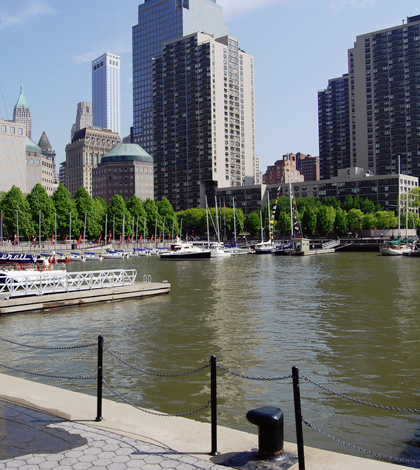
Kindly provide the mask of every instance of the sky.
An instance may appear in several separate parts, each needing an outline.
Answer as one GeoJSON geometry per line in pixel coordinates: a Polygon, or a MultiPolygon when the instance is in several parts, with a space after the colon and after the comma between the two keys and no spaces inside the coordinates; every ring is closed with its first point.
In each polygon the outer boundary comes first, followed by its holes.
{"type": "MultiPolygon", "coordinates": [[[[358,35],[400,25],[407,17],[420,14],[420,0],[216,0],[223,8],[225,24],[229,25],[229,34],[238,39],[240,48],[255,57],[256,146],[262,172],[288,152],[300,152],[318,156],[318,124],[317,91],[327,87],[329,79],[339,77],[347,72],[347,49],[352,48],[358,35]]],[[[132,28],[137,22],[138,0],[0,0],[0,118],[11,120],[22,82],[25,96],[31,108],[32,124],[32,138],[37,144],[44,130],[57,154],[57,164],[65,160],[65,147],[70,141],[71,128],[75,120],[78,101],[91,101],[91,61],[105,52],[121,55],[121,97],[122,137],[127,136],[132,122],[132,53],[131,38],[132,28]]]]}

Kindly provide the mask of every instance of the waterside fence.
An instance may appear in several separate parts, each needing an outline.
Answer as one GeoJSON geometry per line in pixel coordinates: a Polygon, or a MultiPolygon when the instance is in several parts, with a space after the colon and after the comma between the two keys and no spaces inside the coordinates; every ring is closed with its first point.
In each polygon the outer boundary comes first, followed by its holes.
{"type": "Polygon", "coordinates": [[[0,362],[0,368],[24,374],[41,377],[57,379],[88,381],[95,383],[97,388],[96,393],[97,398],[96,421],[102,421],[102,403],[104,387],[113,396],[127,404],[143,412],[164,418],[173,417],[186,417],[210,409],[211,421],[211,455],[217,455],[217,391],[218,373],[230,374],[244,380],[266,382],[291,381],[294,400],[295,420],[299,470],[305,470],[305,464],[303,430],[303,425],[324,437],[355,451],[378,459],[391,461],[395,463],[409,465],[420,465],[420,460],[392,457],[364,449],[348,443],[337,438],[320,429],[303,416],[301,404],[301,380],[329,394],[354,403],[387,411],[392,411],[401,413],[420,414],[420,409],[414,409],[391,407],[360,400],[323,386],[304,374],[296,367],[292,367],[292,374],[279,377],[257,377],[245,375],[228,369],[217,363],[216,356],[211,356],[209,361],[198,368],[178,373],[170,374],[159,373],[137,367],[126,361],[106,345],[103,336],[99,334],[97,342],[86,344],[58,347],[26,344],[0,337],[0,341],[18,347],[56,352],[80,349],[97,348],[97,354],[96,375],[88,376],[82,376],[54,375],[46,373],[34,372],[10,366],[0,362]],[[209,368],[210,394],[208,402],[196,409],[174,414],[163,413],[139,407],[132,403],[107,383],[104,372],[104,360],[107,354],[123,365],[141,374],[145,374],[161,378],[172,378],[193,375],[209,368]]]}

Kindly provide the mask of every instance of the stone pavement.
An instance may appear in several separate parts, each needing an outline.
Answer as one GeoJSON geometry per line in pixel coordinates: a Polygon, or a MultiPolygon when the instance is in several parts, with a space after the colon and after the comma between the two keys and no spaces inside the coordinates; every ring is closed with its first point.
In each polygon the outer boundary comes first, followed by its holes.
{"type": "Polygon", "coordinates": [[[92,468],[99,470],[121,470],[139,468],[146,470],[174,469],[181,470],[214,470],[226,468],[190,455],[179,453],[165,446],[148,443],[144,441],[89,427],[88,425],[63,420],[44,413],[0,400],[0,469],[16,468],[21,470],[62,469],[86,470],[92,468]]]}

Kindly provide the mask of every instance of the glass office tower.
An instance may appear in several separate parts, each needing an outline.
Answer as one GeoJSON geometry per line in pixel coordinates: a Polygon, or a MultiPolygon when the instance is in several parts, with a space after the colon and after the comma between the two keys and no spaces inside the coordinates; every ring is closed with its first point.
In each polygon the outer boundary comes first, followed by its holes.
{"type": "Polygon", "coordinates": [[[146,0],[138,8],[138,24],[133,27],[132,37],[133,45],[133,132],[132,136],[133,140],[141,145],[149,154],[153,156],[153,126],[152,103],[152,59],[161,56],[163,43],[200,31],[212,34],[216,38],[228,35],[228,27],[223,24],[222,6],[216,4],[216,0],[146,0]]]}

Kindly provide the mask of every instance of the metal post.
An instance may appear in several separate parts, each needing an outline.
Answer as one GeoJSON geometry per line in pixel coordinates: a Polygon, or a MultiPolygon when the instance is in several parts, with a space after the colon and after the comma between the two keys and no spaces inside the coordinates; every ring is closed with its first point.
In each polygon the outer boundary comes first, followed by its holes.
{"type": "Polygon", "coordinates": [[[97,379],[97,416],[94,421],[103,421],[102,412],[102,395],[103,373],[103,347],[104,341],[102,335],[98,335],[98,356],[97,379]]]}
{"type": "Polygon", "coordinates": [[[297,444],[299,466],[299,470],[305,470],[304,454],[303,431],[302,426],[301,403],[300,398],[299,375],[298,367],[294,366],[292,368],[293,386],[295,417],[297,444]]]}
{"type": "Polygon", "coordinates": [[[218,455],[217,446],[217,375],[216,360],[216,356],[212,355],[210,359],[211,381],[211,451],[210,455],[218,455]]]}

